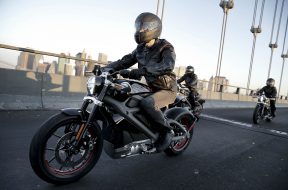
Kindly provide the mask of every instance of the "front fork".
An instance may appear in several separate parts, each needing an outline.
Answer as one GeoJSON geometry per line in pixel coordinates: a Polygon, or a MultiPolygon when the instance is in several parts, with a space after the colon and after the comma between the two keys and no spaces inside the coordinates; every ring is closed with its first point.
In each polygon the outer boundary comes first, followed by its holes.
{"type": "Polygon", "coordinates": [[[80,142],[83,137],[85,133],[88,129],[90,125],[93,121],[96,115],[97,111],[98,107],[99,108],[97,104],[94,104],[94,105],[91,112],[87,118],[87,115],[85,113],[87,108],[93,101],[92,99],[88,98],[86,99],[84,99],[84,101],[82,105],[81,110],[78,110],[81,112],[82,118],[81,124],[78,131],[77,132],[76,137],[75,146],[78,147],[80,142]]]}

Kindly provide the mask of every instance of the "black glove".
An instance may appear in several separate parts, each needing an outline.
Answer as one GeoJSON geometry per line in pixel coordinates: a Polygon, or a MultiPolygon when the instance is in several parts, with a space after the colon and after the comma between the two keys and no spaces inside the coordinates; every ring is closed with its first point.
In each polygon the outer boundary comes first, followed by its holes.
{"type": "Polygon", "coordinates": [[[122,77],[127,78],[129,78],[130,74],[130,71],[125,69],[124,70],[120,70],[119,73],[122,77]]]}
{"type": "Polygon", "coordinates": [[[144,76],[146,72],[145,71],[144,69],[132,69],[130,72],[129,78],[134,79],[140,80],[142,76],[144,76]]]}

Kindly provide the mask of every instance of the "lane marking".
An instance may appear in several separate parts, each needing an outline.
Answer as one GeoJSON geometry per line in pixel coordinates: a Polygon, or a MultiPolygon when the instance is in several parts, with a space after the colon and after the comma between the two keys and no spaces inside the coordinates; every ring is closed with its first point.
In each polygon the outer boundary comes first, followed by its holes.
{"type": "Polygon", "coordinates": [[[220,121],[226,122],[229,123],[243,126],[248,127],[249,127],[249,128],[253,126],[254,125],[246,123],[233,120],[230,120],[214,116],[205,114],[202,114],[200,115],[206,118],[214,119],[220,121]]]}
{"type": "Polygon", "coordinates": [[[288,133],[286,132],[279,131],[277,130],[271,130],[273,129],[269,130],[274,133],[280,134],[283,135],[287,135],[288,137],[288,133]]]}
{"type": "Polygon", "coordinates": [[[233,120],[226,119],[210,115],[205,114],[201,114],[202,117],[205,118],[212,119],[214,120],[223,122],[240,126],[243,126],[247,128],[253,129],[258,131],[262,131],[268,133],[276,134],[276,135],[288,138],[288,134],[287,132],[279,131],[277,130],[264,128],[256,127],[251,124],[237,121],[233,120]]]}

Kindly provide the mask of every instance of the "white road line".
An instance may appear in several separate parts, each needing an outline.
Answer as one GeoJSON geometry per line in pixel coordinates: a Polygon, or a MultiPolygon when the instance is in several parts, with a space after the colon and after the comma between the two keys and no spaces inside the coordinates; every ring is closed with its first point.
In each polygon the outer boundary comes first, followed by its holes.
{"type": "MultiPolygon", "coordinates": [[[[248,123],[241,122],[233,120],[230,120],[214,116],[205,114],[201,114],[202,117],[216,120],[228,123],[242,126],[250,128],[253,128],[253,127],[253,125],[248,123]]],[[[260,129],[265,130],[271,133],[277,134],[283,136],[288,137],[288,133],[286,132],[276,130],[272,129],[266,129],[262,128],[260,129]]],[[[256,128],[258,127],[254,127],[255,128],[256,128]]]]}
{"type": "Polygon", "coordinates": [[[205,114],[202,114],[200,115],[206,118],[214,119],[219,121],[223,121],[229,123],[243,126],[248,127],[252,127],[252,124],[250,124],[242,122],[231,120],[226,119],[218,117],[205,114]]]}
{"type": "Polygon", "coordinates": [[[279,134],[288,136],[288,133],[286,132],[279,131],[275,130],[270,130],[271,132],[279,134]]]}

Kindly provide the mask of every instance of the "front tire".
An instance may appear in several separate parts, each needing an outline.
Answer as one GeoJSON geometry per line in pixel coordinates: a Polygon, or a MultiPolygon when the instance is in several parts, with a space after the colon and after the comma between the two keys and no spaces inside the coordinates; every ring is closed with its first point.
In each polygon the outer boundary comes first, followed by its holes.
{"type": "Polygon", "coordinates": [[[254,110],[253,115],[253,123],[255,124],[259,124],[261,120],[261,107],[258,105],[257,105],[254,110]]]}
{"type": "Polygon", "coordinates": [[[73,147],[73,142],[75,142],[76,130],[81,126],[81,118],[77,116],[69,116],[63,113],[60,113],[53,116],[47,121],[45,122],[34,136],[31,143],[29,156],[31,165],[35,173],[42,179],[49,183],[56,184],[65,184],[77,181],[89,172],[97,162],[102,152],[103,141],[100,128],[95,124],[88,128],[86,134],[79,144],[78,148],[73,147]]]}

